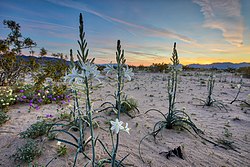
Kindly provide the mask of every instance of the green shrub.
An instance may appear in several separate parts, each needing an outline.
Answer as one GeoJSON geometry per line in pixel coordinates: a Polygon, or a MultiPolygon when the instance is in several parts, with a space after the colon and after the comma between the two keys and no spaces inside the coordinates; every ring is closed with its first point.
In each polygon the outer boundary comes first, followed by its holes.
{"type": "Polygon", "coordinates": [[[250,78],[250,66],[246,67],[242,67],[237,70],[237,72],[241,73],[243,76],[243,77],[248,78],[250,78]]]}
{"type": "Polygon", "coordinates": [[[63,156],[67,154],[67,149],[66,145],[60,145],[57,149],[57,155],[59,156],[63,156]]]}
{"type": "Polygon", "coordinates": [[[17,149],[16,153],[13,155],[15,159],[15,161],[19,161],[23,162],[28,163],[32,162],[35,158],[36,157],[40,155],[41,153],[41,149],[39,149],[38,144],[33,140],[28,140],[25,145],[17,149]]]}
{"type": "Polygon", "coordinates": [[[0,126],[4,123],[10,119],[10,117],[5,113],[1,111],[0,112],[0,126]]]}
{"type": "Polygon", "coordinates": [[[138,102],[133,98],[125,98],[121,103],[121,112],[124,113],[125,113],[131,117],[134,117],[136,113],[136,112],[133,111],[137,111],[139,114],[139,111],[137,107],[138,107],[138,102]]]}
{"type": "Polygon", "coordinates": [[[44,66],[42,70],[35,76],[35,90],[38,90],[42,88],[47,78],[51,78],[53,81],[57,82],[61,80],[64,76],[68,69],[68,67],[66,63],[66,60],[62,59],[58,59],[56,62],[46,61],[44,66]]]}
{"type": "Polygon", "coordinates": [[[10,32],[8,35],[5,39],[3,38],[0,39],[0,84],[1,86],[6,85],[12,85],[14,84],[28,72],[31,71],[27,62],[26,62],[19,56],[17,55],[21,55],[21,51],[24,49],[31,49],[36,46],[36,44],[32,39],[23,37],[20,30],[20,25],[14,21],[10,20],[4,20],[3,23],[9,30],[10,28],[10,32]]]}
{"type": "Polygon", "coordinates": [[[38,122],[37,122],[33,124],[25,131],[20,133],[21,138],[29,138],[34,139],[45,134],[46,134],[49,129],[49,127],[50,127],[48,123],[44,121],[40,121],[38,122]]]}
{"type": "Polygon", "coordinates": [[[69,113],[65,112],[61,112],[59,118],[59,119],[64,120],[69,120],[70,121],[72,117],[73,116],[69,113]]]}

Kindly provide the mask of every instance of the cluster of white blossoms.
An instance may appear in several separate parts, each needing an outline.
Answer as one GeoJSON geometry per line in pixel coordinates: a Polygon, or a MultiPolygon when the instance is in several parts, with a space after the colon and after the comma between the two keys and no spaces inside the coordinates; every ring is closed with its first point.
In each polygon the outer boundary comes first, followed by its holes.
{"type": "Polygon", "coordinates": [[[100,71],[98,70],[96,65],[91,63],[92,62],[87,61],[87,63],[83,64],[80,65],[80,69],[75,68],[77,67],[72,68],[71,72],[64,77],[65,81],[68,81],[71,85],[74,82],[79,84],[84,83],[85,77],[89,80],[90,79],[95,79],[99,81],[100,81],[99,79],[100,75],[100,71]]]}
{"type": "MultiPolygon", "coordinates": [[[[128,81],[131,81],[131,77],[132,77],[134,76],[133,69],[128,67],[128,65],[126,65],[126,68],[122,68],[122,77],[126,78],[128,81]]],[[[114,65],[110,64],[109,65],[108,64],[104,70],[108,76],[108,74],[115,74],[116,74],[116,75],[118,79],[118,73],[116,69],[115,70],[114,65]]]]}
{"type": "Polygon", "coordinates": [[[129,135],[130,133],[129,132],[130,128],[128,128],[128,123],[126,123],[125,127],[121,125],[124,123],[121,121],[120,122],[118,118],[117,117],[115,121],[110,121],[111,125],[111,131],[116,134],[120,133],[118,132],[120,131],[124,131],[128,133],[129,135]]]}
{"type": "Polygon", "coordinates": [[[174,71],[181,72],[182,70],[182,65],[178,64],[180,65],[175,65],[169,64],[168,69],[172,70],[170,71],[174,71]]]}

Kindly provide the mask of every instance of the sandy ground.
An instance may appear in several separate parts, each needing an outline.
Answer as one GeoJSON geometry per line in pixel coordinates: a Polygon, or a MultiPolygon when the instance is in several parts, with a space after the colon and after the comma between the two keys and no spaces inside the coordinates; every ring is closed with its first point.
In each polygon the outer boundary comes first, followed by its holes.
{"type": "MultiPolygon", "coordinates": [[[[142,142],[142,155],[145,163],[139,158],[138,147],[140,140],[147,134],[151,132],[153,127],[156,122],[163,119],[160,115],[154,112],[143,114],[149,109],[154,108],[166,113],[168,109],[167,91],[166,87],[167,83],[166,78],[167,74],[136,73],[133,81],[126,84],[124,91],[128,96],[135,98],[138,102],[138,107],[141,113],[136,117],[132,119],[122,113],[121,120],[128,123],[131,129],[130,135],[121,131],[118,158],[121,158],[128,154],[130,154],[125,161],[126,166],[147,167],[147,166],[158,167],[198,167],[202,166],[219,167],[250,167],[250,108],[240,106],[239,102],[229,104],[236,94],[238,89],[232,89],[231,85],[235,86],[235,83],[229,83],[232,79],[231,75],[227,75],[227,82],[219,82],[218,74],[214,90],[214,98],[223,101],[229,111],[221,110],[215,107],[207,107],[195,106],[199,103],[192,98],[198,98],[205,99],[207,95],[207,90],[206,86],[201,86],[197,76],[195,76],[194,72],[190,72],[191,77],[186,71],[185,76],[179,76],[179,87],[177,93],[177,102],[176,107],[180,109],[185,107],[186,111],[197,126],[205,132],[205,136],[209,139],[215,141],[219,138],[224,138],[234,142],[233,144],[238,152],[217,147],[185,131],[171,130],[165,129],[158,135],[155,144],[153,137],[149,137],[142,142]],[[181,145],[184,147],[185,159],[183,160],[177,157],[171,157],[168,159],[159,153],[164,151],[168,151],[181,145]],[[224,137],[225,128],[227,128],[232,135],[231,137],[224,137]]],[[[36,122],[39,116],[45,116],[45,114],[50,114],[57,115],[57,104],[43,105],[39,111],[33,110],[29,113],[27,112],[29,107],[28,104],[11,106],[8,113],[12,118],[0,128],[0,167],[13,167],[17,164],[9,157],[15,152],[16,148],[22,146],[26,141],[18,137],[19,133],[27,129],[31,124],[36,122]]],[[[38,139],[40,143],[44,142],[42,155],[34,161],[41,165],[46,165],[52,158],[56,156],[57,141],[49,141],[44,137],[38,139]]],[[[100,104],[106,101],[115,102],[111,97],[106,98],[107,95],[114,92],[115,87],[104,82],[104,87],[99,89],[92,94],[93,99],[100,100],[94,103],[94,108],[98,108],[100,104]]],[[[68,145],[68,154],[54,160],[48,167],[65,167],[72,166],[76,149],[68,145]]],[[[96,128],[95,133],[111,150],[111,143],[109,134],[100,128],[96,128]]],[[[250,92],[250,80],[245,79],[239,98],[245,100],[250,92]]],[[[97,158],[103,158],[106,156],[99,143],[96,147],[97,153],[97,158]]],[[[88,161],[81,154],[77,162],[77,166],[83,166],[88,161]]],[[[100,126],[107,129],[109,127],[100,119],[100,126]]],[[[91,150],[89,146],[86,149],[86,153],[90,155],[91,150]]],[[[239,81],[239,78],[233,78],[233,81],[239,81]]],[[[61,133],[60,137],[67,138],[61,133]]],[[[116,118],[112,114],[109,118],[116,118]]],[[[203,75],[202,78],[206,79],[208,77],[203,75]]],[[[104,112],[100,114],[107,116],[104,112]]],[[[24,164],[20,166],[28,166],[24,164]]]]}

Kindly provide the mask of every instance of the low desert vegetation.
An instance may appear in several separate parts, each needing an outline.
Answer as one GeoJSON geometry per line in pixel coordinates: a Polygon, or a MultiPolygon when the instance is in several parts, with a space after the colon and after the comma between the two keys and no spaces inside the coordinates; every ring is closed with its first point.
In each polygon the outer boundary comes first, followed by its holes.
{"type": "Polygon", "coordinates": [[[207,87],[208,95],[206,99],[207,100],[197,99],[199,98],[194,98],[195,101],[195,99],[200,101],[204,103],[202,104],[203,108],[205,106],[215,106],[219,108],[219,109],[223,109],[222,108],[226,110],[227,112],[227,110],[224,104],[221,102],[217,100],[213,97],[213,93],[215,82],[215,75],[214,77],[213,73],[211,73],[207,80],[207,87]]]}
{"type": "Polygon", "coordinates": [[[47,133],[49,129],[49,125],[50,127],[49,123],[43,120],[44,121],[39,121],[31,125],[27,130],[20,133],[20,137],[23,138],[28,138],[35,139],[46,134],[47,134],[47,133]]]}
{"type": "Polygon", "coordinates": [[[9,117],[5,112],[0,111],[0,126],[6,122],[10,119],[10,115],[9,117]]]}
{"type": "Polygon", "coordinates": [[[32,162],[35,158],[41,155],[41,149],[36,141],[29,139],[31,140],[27,140],[27,141],[23,146],[18,148],[16,152],[13,156],[15,161],[17,161],[19,163],[28,163],[32,162]]]}

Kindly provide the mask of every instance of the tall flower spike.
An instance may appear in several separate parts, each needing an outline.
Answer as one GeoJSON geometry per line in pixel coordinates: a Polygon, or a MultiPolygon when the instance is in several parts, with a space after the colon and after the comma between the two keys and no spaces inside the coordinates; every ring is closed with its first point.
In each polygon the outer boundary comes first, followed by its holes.
{"type": "Polygon", "coordinates": [[[175,66],[179,64],[178,54],[177,53],[176,47],[176,43],[175,41],[172,55],[172,58],[170,58],[173,63],[174,67],[175,66]]]}

